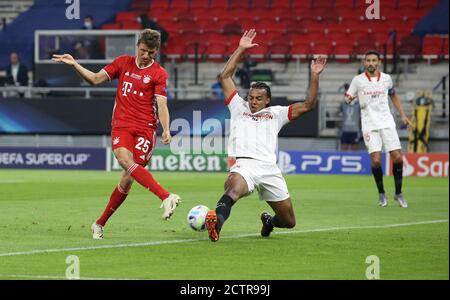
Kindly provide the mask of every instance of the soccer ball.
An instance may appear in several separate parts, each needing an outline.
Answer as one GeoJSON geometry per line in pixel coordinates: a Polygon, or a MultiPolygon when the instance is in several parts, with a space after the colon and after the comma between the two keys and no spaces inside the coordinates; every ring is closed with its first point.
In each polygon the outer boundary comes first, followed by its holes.
{"type": "Polygon", "coordinates": [[[190,210],[187,216],[187,220],[189,227],[196,231],[204,231],[206,228],[205,220],[206,222],[206,216],[209,210],[209,208],[203,205],[197,205],[190,210]]]}

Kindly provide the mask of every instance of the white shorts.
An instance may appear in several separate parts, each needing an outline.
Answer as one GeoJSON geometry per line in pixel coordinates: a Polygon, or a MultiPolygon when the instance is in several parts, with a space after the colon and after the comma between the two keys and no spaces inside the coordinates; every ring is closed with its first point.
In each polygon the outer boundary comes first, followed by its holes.
{"type": "Polygon", "coordinates": [[[253,159],[238,158],[230,170],[231,173],[239,173],[245,180],[248,186],[249,194],[253,192],[256,188],[258,191],[260,199],[266,201],[272,201],[274,202],[286,200],[290,197],[285,179],[284,179],[280,170],[276,164],[269,163],[253,159]]]}
{"type": "Polygon", "coordinates": [[[386,129],[381,129],[363,132],[364,141],[369,154],[375,152],[381,152],[383,149],[386,153],[394,150],[401,150],[401,144],[397,132],[395,128],[384,128],[386,129]]]}

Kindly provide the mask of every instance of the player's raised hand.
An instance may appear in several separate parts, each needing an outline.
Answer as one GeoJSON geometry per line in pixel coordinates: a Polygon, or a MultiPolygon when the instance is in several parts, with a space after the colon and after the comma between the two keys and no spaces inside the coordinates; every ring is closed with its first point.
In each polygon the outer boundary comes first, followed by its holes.
{"type": "Polygon", "coordinates": [[[240,40],[239,45],[241,47],[246,48],[244,49],[249,49],[260,45],[253,43],[253,39],[256,37],[256,33],[255,29],[251,29],[249,30],[244,32],[244,33],[240,40]]]}
{"type": "Polygon", "coordinates": [[[163,131],[162,135],[161,142],[166,145],[170,143],[171,141],[171,136],[170,131],[163,131]]]}
{"type": "Polygon", "coordinates": [[[319,57],[312,61],[311,66],[311,72],[318,75],[323,71],[327,62],[327,58],[323,56],[319,56],[319,57]]]}
{"type": "Polygon", "coordinates": [[[74,65],[76,62],[74,58],[69,54],[65,54],[61,55],[53,54],[52,60],[57,62],[61,62],[65,63],[69,65],[74,65]]]}

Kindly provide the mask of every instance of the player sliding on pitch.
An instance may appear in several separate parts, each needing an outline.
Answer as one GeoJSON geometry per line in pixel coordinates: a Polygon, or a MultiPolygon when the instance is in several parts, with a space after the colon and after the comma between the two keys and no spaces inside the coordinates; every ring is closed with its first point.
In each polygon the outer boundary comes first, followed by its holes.
{"type": "Polygon", "coordinates": [[[265,212],[261,214],[262,227],[261,236],[268,237],[275,227],[284,228],[293,228],[296,223],[294,211],[286,183],[276,163],[276,151],[279,132],[284,125],[310,111],[315,107],[319,84],[319,76],[326,64],[326,58],[319,57],[311,63],[311,79],[308,96],[305,102],[293,104],[289,106],[270,106],[271,96],[271,90],[267,84],[260,82],[252,83],[246,101],[238,95],[232,77],[236,70],[237,66],[246,50],[259,46],[253,42],[256,35],[255,29],[251,29],[243,34],[240,40],[239,45],[226,64],[220,76],[220,80],[231,116],[230,132],[228,148],[228,156],[236,158],[236,163],[231,167],[229,175],[225,183],[225,192],[218,202],[215,210],[210,210],[207,215],[206,222],[209,237],[213,242],[218,241],[220,232],[231,211],[232,206],[240,199],[248,195],[257,189],[261,199],[267,202],[275,213],[274,217],[265,212]]]}
{"type": "Polygon", "coordinates": [[[103,239],[103,227],[112,214],[116,211],[126,198],[134,180],[156,195],[162,202],[161,207],[163,211],[162,218],[168,220],[181,200],[178,195],[170,193],[162,187],[144,167],[148,164],[155,146],[158,123],[161,122],[163,130],[161,143],[170,144],[171,136],[169,129],[169,112],[167,106],[167,72],[154,59],[161,43],[159,32],[147,28],[141,33],[137,45],[137,56],[122,55],[98,72],[94,73],[86,69],[76,62],[72,56],[68,54],[52,56],[54,61],[66,63],[72,67],[79,76],[92,85],[98,85],[108,80],[119,79],[112,119],[112,130],[111,135],[113,152],[123,170],[119,183],[112,193],[109,202],[100,218],[91,227],[94,239],[103,239]]]}

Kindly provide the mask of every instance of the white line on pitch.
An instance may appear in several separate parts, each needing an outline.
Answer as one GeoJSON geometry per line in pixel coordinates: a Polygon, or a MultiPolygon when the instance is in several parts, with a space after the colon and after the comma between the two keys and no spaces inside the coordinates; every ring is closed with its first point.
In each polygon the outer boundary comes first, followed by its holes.
{"type": "MultiPolygon", "coordinates": [[[[0,278],[20,278],[41,279],[59,279],[68,280],[68,278],[63,276],[42,275],[25,275],[5,274],[0,274],[0,278]]],[[[87,277],[80,277],[79,280],[145,280],[143,279],[139,279],[133,278],[135,279],[125,278],[107,278],[87,277]]]]}
{"type": "MultiPolygon", "coordinates": [[[[208,238],[197,238],[193,239],[172,240],[137,243],[124,244],[108,245],[92,246],[72,248],[43,249],[19,252],[0,253],[0,257],[13,256],[29,255],[45,253],[55,253],[73,251],[80,251],[102,249],[122,248],[131,247],[156,246],[155,245],[173,244],[194,242],[208,240],[208,238]]],[[[440,220],[433,220],[416,222],[392,224],[378,225],[354,226],[321,228],[315,229],[297,230],[278,232],[274,232],[275,235],[282,234],[295,234],[320,232],[361,229],[368,229],[391,228],[408,226],[429,224],[442,223],[448,222],[448,219],[442,219],[440,220]]],[[[246,234],[222,237],[221,239],[234,239],[259,236],[260,234],[251,233],[253,234],[246,234]]]]}

